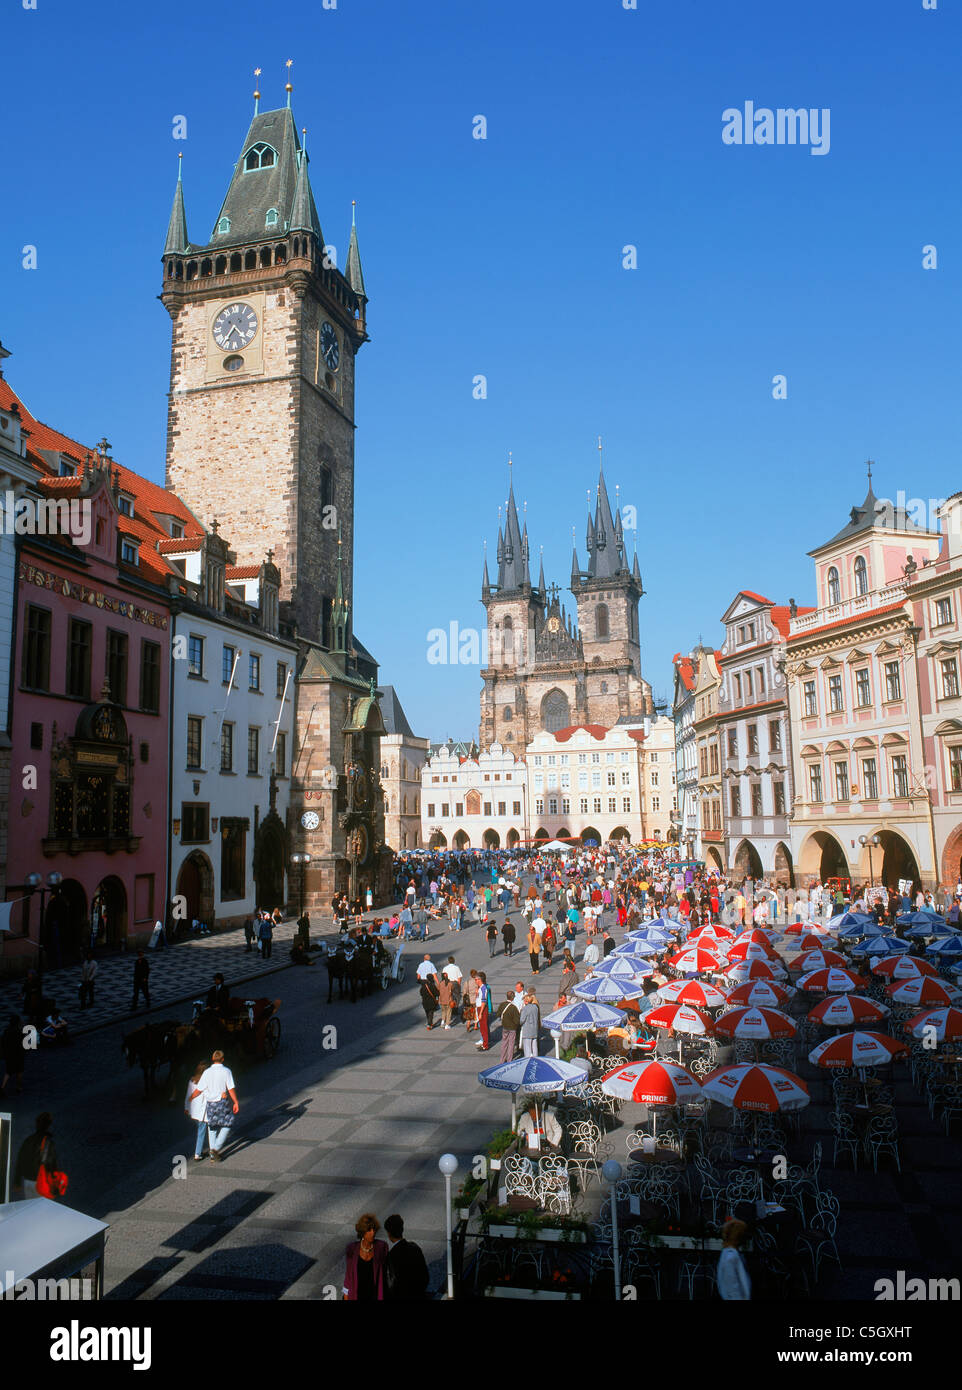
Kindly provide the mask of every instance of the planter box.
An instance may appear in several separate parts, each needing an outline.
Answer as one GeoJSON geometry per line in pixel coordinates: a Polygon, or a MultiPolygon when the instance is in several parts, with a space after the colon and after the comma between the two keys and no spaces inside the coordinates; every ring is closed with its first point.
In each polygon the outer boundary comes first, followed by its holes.
{"type": "Polygon", "coordinates": [[[586,1242],[586,1232],[577,1229],[569,1231],[547,1226],[540,1228],[535,1235],[529,1236],[518,1225],[498,1224],[493,1223],[488,1226],[486,1234],[493,1237],[539,1241],[547,1243],[565,1243],[582,1244],[586,1242]]]}
{"type": "Polygon", "coordinates": [[[483,1297],[551,1301],[568,1301],[581,1300],[580,1292],[555,1290],[528,1289],[505,1285],[485,1286],[483,1297]]]}

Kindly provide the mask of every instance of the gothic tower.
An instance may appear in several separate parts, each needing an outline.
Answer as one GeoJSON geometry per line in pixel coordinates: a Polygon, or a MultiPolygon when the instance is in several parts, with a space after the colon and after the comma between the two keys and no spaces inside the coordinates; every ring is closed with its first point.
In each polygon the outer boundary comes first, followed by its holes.
{"type": "Polygon", "coordinates": [[[166,470],[167,486],[183,498],[206,526],[216,517],[241,563],[259,563],[268,544],[274,544],[281,577],[281,601],[301,637],[329,649],[340,534],[343,541],[343,585],[348,606],[352,596],[354,487],[354,374],[356,353],[366,339],[366,300],[355,231],[352,227],[345,274],[335,267],[333,249],[325,246],[309,178],[308,159],[288,107],[253,115],[209,242],[193,245],[188,238],[182,183],[179,177],[164,250],[162,300],[173,322],[166,470]]]}

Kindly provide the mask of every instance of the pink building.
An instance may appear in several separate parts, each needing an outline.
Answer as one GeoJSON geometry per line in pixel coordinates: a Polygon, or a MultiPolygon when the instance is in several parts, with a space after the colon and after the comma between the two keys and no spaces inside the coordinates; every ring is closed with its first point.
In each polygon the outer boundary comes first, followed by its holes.
{"type": "Polygon", "coordinates": [[[32,531],[26,521],[18,552],[12,686],[10,832],[5,898],[16,903],[2,957],[4,973],[19,973],[37,964],[41,893],[26,891],[35,874],[43,882],[45,969],[72,962],[91,941],[119,949],[146,942],[158,917],[164,918],[167,888],[170,643],[169,567],[156,551],[157,520],[142,504],[143,489],[159,493],[178,528],[197,524],[178,500],[112,462],[105,442],[94,458],[74,441],[34,419],[6,382],[0,379],[0,406],[18,403],[30,460],[41,474],[41,497],[72,504],[56,533],[50,535],[51,514],[38,509],[32,531]],[[52,892],[47,886],[50,874],[62,876],[52,892]]]}

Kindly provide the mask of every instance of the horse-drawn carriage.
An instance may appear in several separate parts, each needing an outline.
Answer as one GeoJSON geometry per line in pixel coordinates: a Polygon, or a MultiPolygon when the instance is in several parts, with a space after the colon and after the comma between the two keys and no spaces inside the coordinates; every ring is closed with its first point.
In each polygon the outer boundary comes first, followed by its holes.
{"type": "Polygon", "coordinates": [[[393,981],[402,983],[404,978],[404,965],[401,959],[405,943],[399,942],[392,953],[378,937],[365,936],[358,942],[349,937],[339,940],[335,949],[326,954],[326,963],[329,974],[329,992],[328,1003],[332,1003],[335,981],[338,986],[339,998],[343,999],[349,989],[352,1002],[379,987],[383,990],[393,981]]]}
{"type": "Polygon", "coordinates": [[[278,1014],[281,1000],[265,998],[254,999],[230,998],[224,1016],[208,1007],[203,999],[194,999],[191,1022],[163,1021],[149,1023],[122,1038],[122,1048],[129,1067],[139,1063],[143,1071],[145,1099],[149,1097],[158,1068],[169,1065],[170,1100],[174,1100],[177,1084],[191,1074],[199,1064],[209,1062],[213,1051],[222,1050],[229,1067],[256,1057],[271,1059],[277,1051],[281,1035],[281,1023],[278,1014]]]}
{"type": "MultiPolygon", "coordinates": [[[[264,998],[243,1000],[237,997],[230,997],[225,1014],[215,1016],[225,1034],[221,1049],[227,1054],[232,1042],[237,1044],[245,1056],[258,1056],[269,1060],[277,1053],[281,1035],[281,1021],[277,1014],[281,1000],[264,998]]],[[[197,1025],[207,1010],[204,999],[194,999],[192,1025],[197,1025]]]]}

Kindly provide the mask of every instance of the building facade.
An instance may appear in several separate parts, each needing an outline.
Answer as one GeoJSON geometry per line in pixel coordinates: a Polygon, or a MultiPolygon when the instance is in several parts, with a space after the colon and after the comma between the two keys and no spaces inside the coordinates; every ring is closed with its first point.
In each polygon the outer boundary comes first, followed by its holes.
{"type": "Polygon", "coordinates": [[[641,673],[638,603],[643,591],[637,555],[629,565],[620,512],[612,513],[604,476],[599,474],[594,518],[589,517],[587,536],[588,565],[582,570],[574,550],[569,587],[575,602],[574,616],[561,604],[559,586],[546,587],[542,563],[537,585],[532,583],[527,523],[521,528],[511,482],[497,545],[497,580],[492,585],[485,558],[481,597],[486,611],[487,658],[482,674],[479,745],[486,747],[495,742],[517,750],[525,748],[537,732],[568,728],[577,722],[609,726],[650,717],[654,713],[650,687],[641,673]]]}
{"type": "Polygon", "coordinates": [[[695,713],[695,675],[698,658],[697,649],[686,655],[677,652],[673,658],[674,677],[672,711],[675,741],[676,791],[677,812],[671,828],[670,838],[676,841],[687,858],[694,858],[699,840],[698,805],[697,793],[698,769],[694,723],[695,713]]]}
{"type": "Polygon", "coordinates": [[[458,849],[516,847],[530,837],[527,776],[524,759],[497,742],[473,758],[462,757],[445,745],[423,765],[421,772],[421,841],[424,846],[458,849]]]}
{"type": "Polygon", "coordinates": [[[812,611],[779,605],[751,591],[740,591],[721,618],[727,630],[719,659],[721,682],[718,692],[719,749],[725,793],[722,799],[724,830],[725,861],[735,877],[767,878],[787,886],[795,883],[790,843],[789,812],[795,801],[791,753],[791,731],[785,675],[785,651],[791,617],[812,611]]]}
{"type": "Polygon", "coordinates": [[[724,866],[724,839],[722,825],[722,788],[719,737],[718,694],[721,682],[718,653],[703,647],[699,652],[695,673],[693,726],[697,771],[696,787],[698,832],[696,857],[703,859],[710,867],[719,868],[724,866]]]}
{"type": "Polygon", "coordinates": [[[384,793],[386,843],[394,851],[416,849],[422,844],[421,823],[421,770],[431,754],[430,740],[415,735],[411,729],[394,687],[379,687],[378,696],[386,733],[381,740],[381,780],[384,793]]]}

